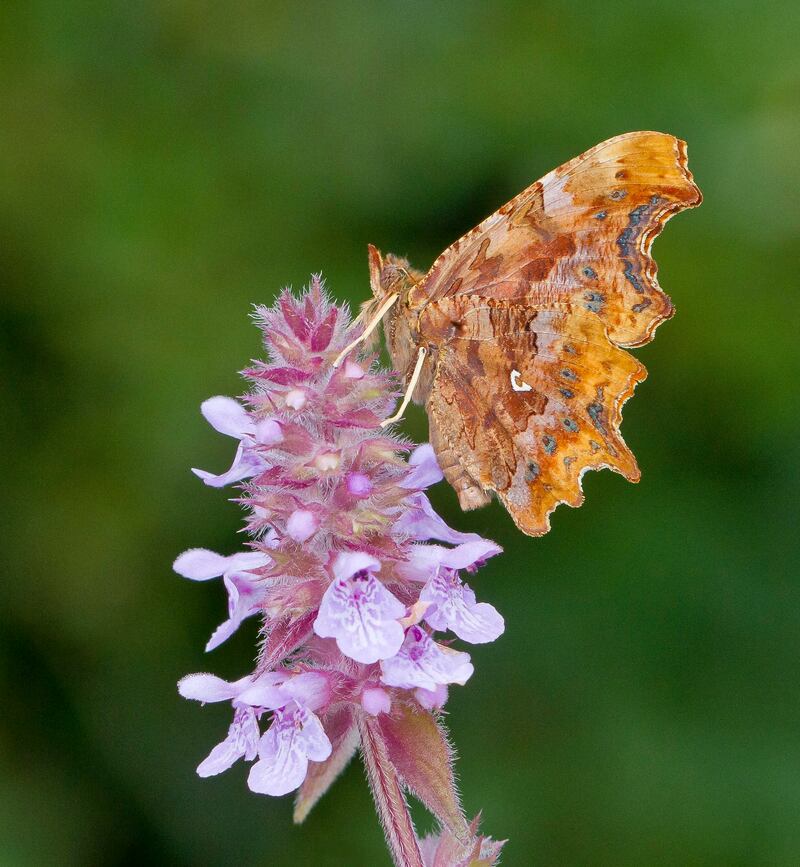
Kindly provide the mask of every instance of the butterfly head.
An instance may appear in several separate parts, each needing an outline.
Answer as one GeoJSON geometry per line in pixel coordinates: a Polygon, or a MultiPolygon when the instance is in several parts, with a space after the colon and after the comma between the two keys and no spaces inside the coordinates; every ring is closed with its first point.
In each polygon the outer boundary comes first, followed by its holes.
{"type": "Polygon", "coordinates": [[[407,294],[422,280],[423,274],[415,270],[406,259],[390,253],[384,257],[377,248],[370,244],[368,250],[371,288],[375,301],[379,304],[391,294],[399,294],[401,303],[407,300],[407,294]]]}
{"type": "Polygon", "coordinates": [[[424,275],[412,268],[407,260],[391,253],[383,256],[377,248],[370,244],[368,247],[370,282],[373,298],[363,304],[361,308],[361,318],[368,324],[372,319],[392,296],[397,296],[397,301],[383,318],[388,338],[398,311],[408,311],[411,306],[410,300],[411,292],[420,282],[424,275]]]}
{"type": "Polygon", "coordinates": [[[406,259],[392,254],[382,255],[372,244],[368,248],[371,291],[374,297],[362,306],[362,317],[365,323],[369,323],[392,296],[397,296],[397,300],[383,316],[383,322],[387,345],[395,369],[403,373],[416,357],[416,312],[412,294],[423,280],[424,274],[414,269],[406,259]]]}

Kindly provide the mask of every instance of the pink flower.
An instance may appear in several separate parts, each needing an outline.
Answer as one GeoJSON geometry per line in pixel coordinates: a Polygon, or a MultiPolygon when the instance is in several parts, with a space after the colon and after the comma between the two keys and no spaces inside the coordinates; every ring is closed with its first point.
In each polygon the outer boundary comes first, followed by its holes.
{"type": "Polygon", "coordinates": [[[243,620],[259,612],[264,595],[264,588],[252,571],[265,565],[271,560],[267,555],[259,552],[243,552],[226,557],[205,549],[191,549],[178,556],[172,567],[179,574],[192,580],[201,581],[222,576],[228,595],[228,619],[217,628],[206,645],[206,652],[215,649],[235,632],[243,620]]]}
{"type": "Polygon", "coordinates": [[[410,689],[418,687],[434,692],[440,685],[456,683],[462,685],[470,678],[474,670],[467,653],[455,651],[438,644],[419,626],[413,626],[409,629],[400,651],[394,656],[381,662],[381,681],[386,685],[410,689]]]}
{"type": "Polygon", "coordinates": [[[477,603],[474,592],[462,582],[456,570],[447,568],[440,568],[428,581],[420,593],[420,601],[431,603],[425,614],[425,621],[436,630],[443,631],[450,628],[459,638],[474,644],[493,642],[504,632],[504,620],[494,607],[486,603],[477,603]]]}
{"type": "Polygon", "coordinates": [[[309,760],[320,762],[330,757],[332,747],[317,716],[306,708],[294,702],[275,712],[271,726],[261,738],[258,745],[259,760],[252,766],[248,778],[248,787],[257,793],[279,796],[298,788],[305,779],[309,760]]]}
{"type": "Polygon", "coordinates": [[[268,465],[255,448],[257,442],[265,442],[270,444],[280,438],[280,432],[273,421],[268,424],[256,425],[242,406],[230,398],[222,396],[207,399],[201,406],[201,412],[208,422],[219,432],[239,439],[239,445],[231,467],[224,473],[217,475],[198,469],[193,469],[194,473],[211,487],[221,487],[251,477],[268,465]]]}
{"type": "Polygon", "coordinates": [[[251,785],[253,791],[275,794],[283,794],[297,787],[305,776],[308,758],[319,762],[328,756],[314,757],[324,752],[320,747],[324,740],[330,753],[330,745],[316,716],[311,709],[325,704],[330,693],[326,677],[311,672],[293,677],[284,672],[271,672],[255,677],[249,676],[231,683],[210,674],[189,675],[178,683],[181,696],[206,703],[230,700],[234,709],[234,718],[227,735],[198,766],[197,772],[200,777],[215,775],[229,768],[240,758],[252,761],[258,753],[264,760],[276,738],[281,749],[288,748],[288,753],[269,771],[262,765],[254,778],[252,770],[250,777],[260,788],[251,785]],[[261,738],[258,721],[266,710],[274,710],[278,728],[268,741],[269,731],[261,738]],[[293,718],[299,726],[308,730],[305,736],[287,742],[288,729],[285,722],[293,718]],[[306,742],[314,742],[305,752],[305,765],[298,758],[298,752],[306,742]],[[303,777],[296,777],[301,766],[303,777]],[[276,790],[267,792],[265,786],[276,790]]]}
{"type": "Polygon", "coordinates": [[[374,574],[382,566],[378,560],[365,553],[354,552],[338,554],[333,566],[334,580],[324,594],[314,626],[315,633],[322,638],[333,637],[342,653],[358,662],[368,664],[393,656],[403,643],[404,631],[398,620],[405,615],[405,606],[383,586],[374,574]]]}
{"type": "Polygon", "coordinates": [[[251,760],[255,758],[260,735],[258,721],[265,708],[278,705],[283,700],[278,687],[286,677],[278,674],[263,675],[261,687],[266,698],[268,690],[271,700],[257,707],[241,700],[241,694],[253,685],[253,678],[249,676],[230,683],[210,674],[194,674],[183,678],[178,685],[179,693],[185,698],[193,699],[204,703],[230,700],[234,709],[234,717],[226,738],[213,749],[197,768],[198,776],[205,777],[218,774],[229,768],[240,758],[251,760]]]}
{"type": "Polygon", "coordinates": [[[396,528],[417,541],[425,541],[433,539],[454,544],[469,542],[480,541],[481,537],[474,533],[463,533],[450,528],[446,523],[434,510],[427,496],[420,491],[409,496],[408,501],[408,508],[397,522],[396,528]]]}

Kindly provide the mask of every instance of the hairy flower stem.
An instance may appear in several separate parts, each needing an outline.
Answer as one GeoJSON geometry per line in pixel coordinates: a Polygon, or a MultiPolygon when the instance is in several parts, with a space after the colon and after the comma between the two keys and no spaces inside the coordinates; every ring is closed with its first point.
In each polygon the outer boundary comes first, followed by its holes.
{"type": "Polygon", "coordinates": [[[361,739],[361,750],[370,786],[376,806],[396,867],[425,867],[401,783],[388,757],[376,720],[359,713],[358,725],[361,739]]]}

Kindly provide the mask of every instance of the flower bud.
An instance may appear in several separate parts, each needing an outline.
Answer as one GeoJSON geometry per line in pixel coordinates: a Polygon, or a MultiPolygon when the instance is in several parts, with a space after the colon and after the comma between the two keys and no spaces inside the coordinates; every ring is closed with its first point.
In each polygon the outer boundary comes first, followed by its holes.
{"type": "Polygon", "coordinates": [[[379,687],[366,687],[362,693],[361,698],[361,703],[364,710],[372,716],[376,716],[382,713],[389,713],[391,706],[391,699],[388,693],[383,689],[379,687]]]}
{"type": "Polygon", "coordinates": [[[314,464],[317,469],[323,472],[331,472],[337,470],[340,464],[340,455],[336,452],[329,451],[318,454],[314,460],[314,464]]]}
{"type": "Polygon", "coordinates": [[[359,498],[367,498],[372,492],[373,488],[373,484],[369,477],[363,473],[357,472],[352,472],[347,475],[346,484],[348,492],[353,496],[359,498]]]}
{"type": "Polygon", "coordinates": [[[299,509],[292,512],[287,521],[286,530],[287,534],[293,539],[298,542],[304,542],[308,539],[315,533],[319,526],[320,522],[319,518],[312,511],[304,509],[299,509]]]}
{"type": "Polygon", "coordinates": [[[307,404],[307,395],[305,390],[295,388],[287,392],[285,396],[285,402],[286,406],[294,410],[300,410],[307,404]]]}

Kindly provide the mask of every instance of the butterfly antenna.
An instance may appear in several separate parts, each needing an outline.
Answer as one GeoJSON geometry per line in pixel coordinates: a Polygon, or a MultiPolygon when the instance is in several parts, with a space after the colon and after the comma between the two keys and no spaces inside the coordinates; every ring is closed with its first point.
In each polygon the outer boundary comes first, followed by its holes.
{"type": "Polygon", "coordinates": [[[410,380],[405,392],[401,405],[395,414],[381,423],[381,427],[385,427],[401,419],[410,401],[421,374],[422,368],[427,352],[425,347],[419,347],[418,354],[414,369],[410,380]]]}
{"type": "Polygon", "coordinates": [[[333,368],[338,367],[342,361],[349,353],[366,339],[379,324],[386,313],[398,299],[399,295],[395,293],[389,296],[381,305],[372,319],[367,325],[362,333],[358,337],[342,350],[333,363],[333,368]]]}

